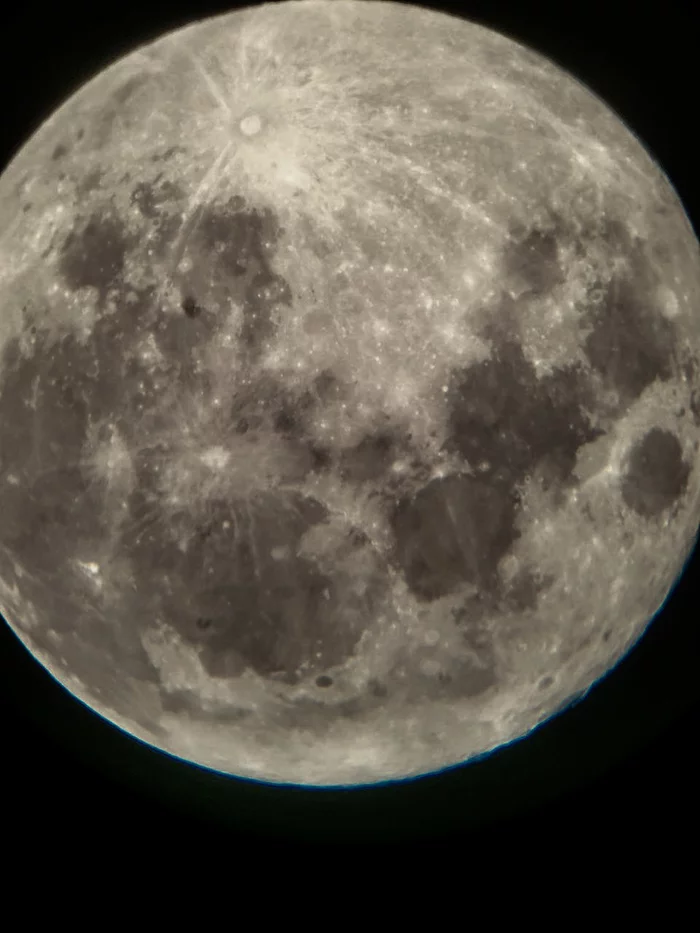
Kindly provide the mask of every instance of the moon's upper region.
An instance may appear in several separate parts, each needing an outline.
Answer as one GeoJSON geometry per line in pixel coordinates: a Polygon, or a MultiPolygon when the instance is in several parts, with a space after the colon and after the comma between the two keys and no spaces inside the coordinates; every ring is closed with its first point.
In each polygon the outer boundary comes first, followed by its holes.
{"type": "Polygon", "coordinates": [[[682,205],[663,172],[621,120],[579,82],[532,51],[483,27],[415,6],[386,2],[303,0],[255,6],[179,29],[113,63],[66,101],[19,150],[0,178],[0,608],[19,638],[62,685],[117,726],[171,755],[223,772],[270,782],[319,785],[363,784],[424,774],[467,761],[524,735],[609,671],[641,635],[673,587],[695,542],[700,512],[700,251],[682,205]]]}

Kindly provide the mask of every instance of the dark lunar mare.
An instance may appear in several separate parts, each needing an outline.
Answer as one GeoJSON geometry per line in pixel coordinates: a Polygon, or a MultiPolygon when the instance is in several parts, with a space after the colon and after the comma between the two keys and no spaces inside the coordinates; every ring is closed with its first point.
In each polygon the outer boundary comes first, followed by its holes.
{"type": "MultiPolygon", "coordinates": [[[[519,538],[518,524],[524,480],[533,477],[557,494],[577,483],[574,471],[579,449],[605,434],[590,418],[595,414],[621,415],[654,380],[667,381],[677,370],[677,330],[654,303],[654,277],[642,242],[633,239],[622,224],[611,220],[578,236],[577,248],[586,249],[586,238],[601,238],[608,252],[625,258],[627,272],[617,274],[602,289],[602,298],[585,308],[581,320],[583,351],[602,386],[618,400],[613,411],[599,399],[599,389],[582,365],[573,363],[539,378],[518,340],[517,303],[505,296],[487,317],[481,335],[492,347],[489,359],[452,372],[446,396],[449,436],[444,448],[464,460],[464,473],[433,480],[388,506],[394,544],[392,558],[416,599],[431,603],[468,583],[477,590],[466,600],[455,621],[467,639],[483,617],[501,605],[520,611],[536,607],[538,595],[554,581],[531,567],[521,571],[506,586],[498,575],[498,565],[519,538]]],[[[680,444],[671,431],[654,429],[633,450],[621,488],[624,501],[639,514],[650,518],[671,507],[686,488],[689,469],[682,459],[680,444]]],[[[515,231],[503,257],[503,275],[539,297],[566,280],[559,262],[560,240],[574,236],[566,222],[554,216],[550,227],[515,231]]]]}
{"type": "Polygon", "coordinates": [[[632,447],[621,483],[621,492],[625,503],[639,515],[648,518],[655,517],[670,508],[686,490],[691,467],[683,458],[682,448],[678,439],[671,431],[658,427],[653,427],[632,447]]]}

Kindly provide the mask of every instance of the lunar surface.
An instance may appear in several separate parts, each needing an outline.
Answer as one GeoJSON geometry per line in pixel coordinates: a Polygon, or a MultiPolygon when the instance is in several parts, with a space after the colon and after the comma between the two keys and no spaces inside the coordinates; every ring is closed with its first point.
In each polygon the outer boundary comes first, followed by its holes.
{"type": "Polygon", "coordinates": [[[676,582],[695,542],[700,514],[700,257],[697,239],[669,181],[628,128],[594,94],[538,54],[482,27],[418,7],[386,2],[303,0],[257,6],[181,28],[111,64],[62,105],[16,154],[0,179],[0,610],[25,646],[73,694],[116,726],[169,754],[224,773],[275,783],[356,785],[420,775],[465,762],[523,736],[607,673],[640,637],[676,582]]]}

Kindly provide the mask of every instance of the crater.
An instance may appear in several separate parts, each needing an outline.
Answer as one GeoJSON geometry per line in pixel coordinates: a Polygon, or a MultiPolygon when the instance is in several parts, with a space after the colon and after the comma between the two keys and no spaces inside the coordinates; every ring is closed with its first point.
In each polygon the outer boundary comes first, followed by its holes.
{"type": "Polygon", "coordinates": [[[658,426],[648,431],[642,439],[634,445],[629,455],[621,483],[621,492],[624,502],[639,515],[646,518],[654,518],[670,508],[686,491],[691,467],[684,461],[681,444],[675,434],[658,426]]]}
{"type": "Polygon", "coordinates": [[[262,121],[258,114],[249,114],[241,120],[239,125],[242,133],[246,136],[252,136],[258,134],[262,127],[262,121]]]}

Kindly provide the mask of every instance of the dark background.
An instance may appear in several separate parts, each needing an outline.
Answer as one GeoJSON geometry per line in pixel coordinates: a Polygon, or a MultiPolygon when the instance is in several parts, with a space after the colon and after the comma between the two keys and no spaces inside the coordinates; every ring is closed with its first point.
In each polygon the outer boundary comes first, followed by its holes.
{"type": "MultiPolygon", "coordinates": [[[[492,842],[502,851],[542,838],[564,857],[589,845],[647,852],[652,866],[693,838],[699,827],[697,740],[700,645],[697,622],[698,550],[648,633],[616,670],[579,703],[527,738],[471,767],[412,782],[350,792],[292,790],[230,780],[174,762],[109,727],[72,698],[36,664],[5,625],[0,626],[0,805],[5,845],[36,838],[69,837],[81,844],[111,847],[121,840],[182,847],[193,839],[288,845],[396,841],[417,845],[492,842]]],[[[695,48],[700,18],[689,3],[588,3],[477,3],[435,7],[459,12],[539,50],[577,76],[613,107],[662,165],[678,193],[696,230],[700,221],[695,140],[699,83],[695,48]]],[[[0,123],[0,171],[26,139],[64,99],[115,58],[169,30],[228,8],[226,4],[171,2],[165,11],[149,0],[136,4],[108,0],[88,6],[65,1],[50,8],[30,0],[0,13],[2,119],[0,123]]]]}

